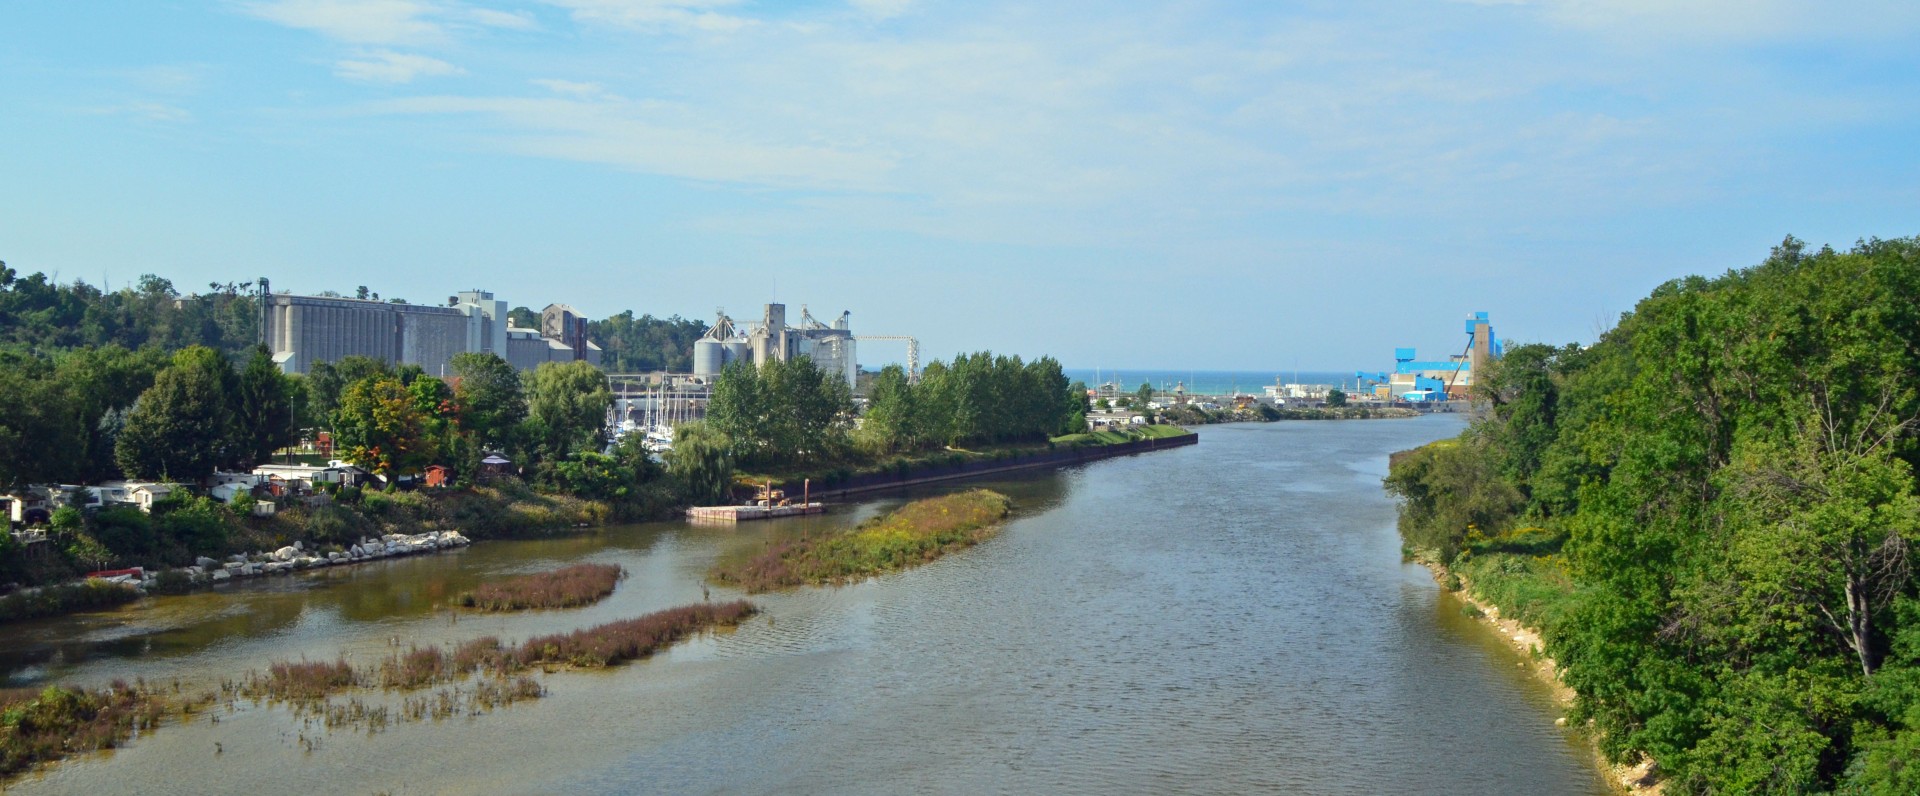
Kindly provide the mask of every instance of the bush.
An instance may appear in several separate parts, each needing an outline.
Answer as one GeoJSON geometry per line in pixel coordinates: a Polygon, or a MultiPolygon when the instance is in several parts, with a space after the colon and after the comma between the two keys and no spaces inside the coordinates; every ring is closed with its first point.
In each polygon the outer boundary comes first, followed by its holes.
{"type": "Polygon", "coordinates": [[[175,569],[168,569],[161,572],[156,576],[152,585],[148,587],[151,592],[158,594],[183,594],[191,591],[195,584],[190,575],[183,571],[175,569]]]}
{"type": "Polygon", "coordinates": [[[580,564],[551,571],[482,584],[459,598],[460,605],[487,611],[569,608],[594,604],[612,593],[617,583],[626,574],[620,566],[606,564],[580,564]]]}
{"type": "Polygon", "coordinates": [[[14,621],[114,606],[138,599],[138,593],[130,586],[90,578],[83,583],[43,588],[33,592],[23,592],[0,598],[0,621],[14,621]]]}
{"type": "Polygon", "coordinates": [[[850,533],[801,539],[780,544],[745,562],[715,565],[708,577],[718,583],[740,586],[752,592],[810,583],[843,582],[851,578],[896,570],[930,561],[948,552],[976,544],[992,535],[1011,508],[1006,496],[982,488],[973,491],[914,501],[887,515],[864,523],[850,533]]]}

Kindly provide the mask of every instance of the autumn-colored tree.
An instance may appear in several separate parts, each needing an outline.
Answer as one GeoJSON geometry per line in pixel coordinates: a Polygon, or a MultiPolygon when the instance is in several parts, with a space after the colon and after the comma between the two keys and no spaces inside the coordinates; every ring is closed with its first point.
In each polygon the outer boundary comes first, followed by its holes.
{"type": "Polygon", "coordinates": [[[346,459],[388,479],[398,474],[417,471],[430,462],[435,450],[427,417],[421,412],[415,396],[393,375],[374,375],[353,384],[342,392],[336,418],[336,443],[346,459]]]}

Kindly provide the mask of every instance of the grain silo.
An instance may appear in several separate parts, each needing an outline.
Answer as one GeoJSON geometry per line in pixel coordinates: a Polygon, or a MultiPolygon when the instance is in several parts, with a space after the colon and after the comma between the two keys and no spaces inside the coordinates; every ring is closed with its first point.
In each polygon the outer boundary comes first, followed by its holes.
{"type": "Polygon", "coordinates": [[[716,377],[728,362],[729,344],[737,336],[732,321],[722,310],[718,310],[715,323],[702,338],[696,341],[693,348],[693,375],[709,379],[716,377]]]}
{"type": "Polygon", "coordinates": [[[695,341],[693,348],[693,375],[705,378],[711,378],[718,375],[724,365],[725,345],[721,340],[710,338],[702,338],[695,341]]]}

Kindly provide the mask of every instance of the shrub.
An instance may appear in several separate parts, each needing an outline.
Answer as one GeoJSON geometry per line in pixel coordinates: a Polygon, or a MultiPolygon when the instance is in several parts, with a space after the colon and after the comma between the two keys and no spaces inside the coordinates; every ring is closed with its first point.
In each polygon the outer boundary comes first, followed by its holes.
{"type": "Polygon", "coordinates": [[[150,591],[159,594],[183,594],[192,590],[194,583],[190,575],[183,571],[175,569],[168,569],[161,572],[156,576],[152,585],[148,587],[150,591]]]}
{"type": "Polygon", "coordinates": [[[626,573],[617,565],[595,564],[581,564],[492,583],[484,583],[459,598],[460,605],[486,611],[506,611],[579,607],[596,603],[613,592],[617,583],[626,573]]]}
{"type": "Polygon", "coordinates": [[[718,564],[708,574],[717,583],[739,586],[753,592],[809,583],[843,582],[852,578],[899,569],[931,561],[948,552],[970,546],[990,537],[1011,508],[1007,497],[982,488],[971,491],[915,501],[887,515],[864,523],[848,534],[804,538],[779,544],[744,562],[718,564]]]}

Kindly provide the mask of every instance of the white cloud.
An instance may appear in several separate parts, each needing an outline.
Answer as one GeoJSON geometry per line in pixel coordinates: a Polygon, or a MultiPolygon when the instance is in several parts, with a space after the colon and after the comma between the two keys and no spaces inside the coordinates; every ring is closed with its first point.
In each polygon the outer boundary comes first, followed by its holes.
{"type": "Polygon", "coordinates": [[[529,83],[545,88],[554,93],[581,98],[595,98],[607,95],[605,88],[598,83],[569,81],[561,79],[531,79],[529,83]]]}
{"type": "Polygon", "coordinates": [[[181,123],[193,120],[193,114],[185,109],[171,104],[153,101],[139,100],[108,107],[92,108],[85,112],[103,115],[115,115],[128,116],[150,121],[168,123],[181,123]]]}
{"type": "Polygon", "coordinates": [[[312,31],[336,40],[358,44],[403,44],[436,41],[445,37],[441,24],[429,19],[435,7],[415,0],[278,0],[274,2],[257,2],[242,6],[249,14],[285,26],[312,31]]]}
{"type": "Polygon", "coordinates": [[[355,58],[341,60],[335,64],[335,74],[343,78],[356,81],[401,84],[408,83],[421,76],[445,76],[465,73],[463,69],[447,62],[427,56],[386,51],[377,51],[355,58]]]}
{"type": "Polygon", "coordinates": [[[913,0],[849,0],[852,6],[858,10],[870,16],[880,19],[888,19],[900,16],[906,13],[912,5],[913,0]]]}
{"type": "Polygon", "coordinates": [[[476,23],[487,27],[520,30],[534,30],[540,27],[531,13],[525,11],[513,12],[476,8],[463,11],[463,16],[476,23]]]}
{"type": "Polygon", "coordinates": [[[611,165],[624,169],[704,181],[805,188],[879,190],[895,164],[885,157],[826,145],[758,141],[685,118],[671,107],[613,99],[590,101],[567,99],[487,98],[442,96],[393,100],[366,106],[370,113],[417,115],[474,115],[489,118],[504,128],[490,140],[502,148],[533,156],[611,165]]]}
{"type": "Polygon", "coordinates": [[[1452,0],[1480,5],[1531,6],[1555,24],[1642,43],[1681,41],[1739,43],[1786,41],[1903,39],[1920,28],[1920,7],[1908,0],[1852,0],[1842,5],[1822,0],[1452,0]]]}
{"type": "Polygon", "coordinates": [[[758,21],[748,17],[722,13],[721,10],[738,4],[738,0],[544,0],[550,4],[568,9],[575,21],[608,25],[647,32],[667,32],[694,31],[716,33],[736,32],[757,25],[758,21]]]}

